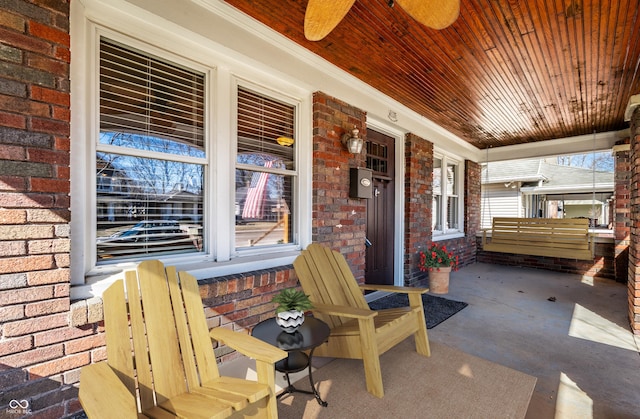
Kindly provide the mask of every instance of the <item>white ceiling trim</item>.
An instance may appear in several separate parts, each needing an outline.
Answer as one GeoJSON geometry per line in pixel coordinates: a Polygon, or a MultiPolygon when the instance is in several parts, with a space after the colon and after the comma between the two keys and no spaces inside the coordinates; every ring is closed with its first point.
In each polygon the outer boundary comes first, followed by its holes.
{"type": "Polygon", "coordinates": [[[535,142],[504,147],[492,148],[487,151],[482,151],[481,161],[499,161],[530,158],[538,158],[551,157],[559,155],[569,155],[603,151],[610,151],[617,141],[621,139],[617,132],[609,132],[595,134],[595,140],[593,134],[571,137],[540,142],[535,142]]]}

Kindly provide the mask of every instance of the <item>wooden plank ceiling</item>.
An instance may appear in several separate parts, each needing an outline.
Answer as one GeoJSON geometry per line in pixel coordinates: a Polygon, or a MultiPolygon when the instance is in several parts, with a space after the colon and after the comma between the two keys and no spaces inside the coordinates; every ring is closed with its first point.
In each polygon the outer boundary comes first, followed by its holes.
{"type": "Polygon", "coordinates": [[[638,0],[461,0],[460,16],[454,24],[440,31],[429,29],[414,20],[398,6],[389,7],[387,0],[357,0],[342,22],[324,40],[312,42],[305,39],[303,29],[306,0],[225,0],[230,4],[479,148],[494,147],[626,129],[629,125],[623,121],[625,108],[631,95],[640,93],[640,21],[638,0]]]}

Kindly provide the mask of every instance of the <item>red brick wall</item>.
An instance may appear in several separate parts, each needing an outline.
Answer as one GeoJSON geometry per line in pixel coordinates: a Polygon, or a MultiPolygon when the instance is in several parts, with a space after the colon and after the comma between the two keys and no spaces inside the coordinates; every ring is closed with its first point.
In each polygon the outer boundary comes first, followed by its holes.
{"type": "Polygon", "coordinates": [[[630,199],[630,243],[628,257],[629,257],[628,280],[629,312],[629,317],[632,329],[635,334],[640,334],[640,221],[640,194],[637,186],[640,181],[640,108],[636,108],[631,118],[630,125],[631,134],[630,151],[630,164],[631,168],[630,177],[630,184],[636,186],[631,188],[630,199]]]}
{"type": "Polygon", "coordinates": [[[364,279],[365,261],[366,200],[349,198],[349,168],[365,165],[365,153],[355,156],[347,151],[341,143],[342,135],[355,126],[360,130],[360,136],[366,140],[366,113],[344,102],[317,91],[313,96],[313,197],[312,240],[326,245],[341,252],[347,258],[356,279],[364,279]]]}
{"type": "MultiPolygon", "coordinates": [[[[615,173],[614,171],[615,195],[613,213],[613,225],[615,244],[615,259],[614,268],[615,272],[614,276],[617,281],[626,283],[628,275],[628,250],[630,242],[630,227],[631,223],[630,202],[630,179],[631,171],[630,150],[620,150],[615,153],[615,173]]],[[[627,139],[620,144],[629,144],[629,139],[627,139]]]]}
{"type": "MultiPolygon", "coordinates": [[[[482,168],[480,164],[467,160],[465,162],[465,199],[464,203],[465,207],[465,234],[469,242],[474,242],[471,246],[473,249],[473,253],[475,253],[475,235],[480,230],[481,218],[481,178],[482,168]]],[[[475,261],[472,256],[467,262],[471,263],[475,261]]]]}
{"type": "Polygon", "coordinates": [[[432,237],[431,223],[432,219],[433,149],[433,144],[409,132],[405,138],[405,182],[404,186],[405,212],[405,229],[404,233],[405,247],[404,268],[405,286],[427,286],[427,272],[421,272],[418,268],[419,257],[418,252],[426,248],[431,241],[432,237]]]}
{"type": "MultiPolygon", "coordinates": [[[[218,327],[225,327],[235,330],[249,330],[259,322],[274,316],[275,304],[270,302],[275,293],[285,288],[297,287],[298,282],[291,265],[277,268],[207,279],[199,281],[200,294],[205,308],[205,314],[209,328],[218,327]]],[[[224,346],[215,348],[217,358],[223,362],[238,356],[238,354],[224,346]]]]}
{"type": "Polygon", "coordinates": [[[0,389],[0,413],[8,412],[10,400],[26,400],[35,417],[60,417],[78,410],[76,390],[70,385],[77,381],[77,368],[93,360],[103,358],[102,339],[92,336],[97,325],[75,328],[68,327],[70,277],[69,273],[70,232],[69,131],[70,116],[69,73],[70,54],[69,23],[69,2],[60,0],[34,3],[22,1],[6,2],[0,14],[0,163],[0,389]]]}
{"type": "Polygon", "coordinates": [[[476,262],[477,247],[475,237],[480,228],[481,212],[481,165],[471,161],[465,160],[465,182],[464,205],[465,237],[454,240],[447,244],[447,248],[455,252],[459,257],[459,268],[476,262]]]}
{"type": "MultiPolygon", "coordinates": [[[[428,273],[418,270],[419,251],[424,249],[432,242],[432,232],[431,228],[432,216],[433,176],[433,144],[409,132],[405,139],[405,247],[406,251],[404,262],[405,286],[427,286],[428,280],[428,273]]],[[[438,241],[459,256],[459,267],[476,262],[476,249],[475,234],[480,224],[480,190],[481,168],[479,164],[468,161],[465,164],[465,182],[464,205],[465,237],[438,241]]]]}

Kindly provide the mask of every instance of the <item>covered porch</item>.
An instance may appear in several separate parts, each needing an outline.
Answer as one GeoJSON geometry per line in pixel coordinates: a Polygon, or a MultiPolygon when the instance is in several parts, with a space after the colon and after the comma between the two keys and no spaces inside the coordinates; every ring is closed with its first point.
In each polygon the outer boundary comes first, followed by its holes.
{"type": "Polygon", "coordinates": [[[478,263],[454,274],[448,298],[469,302],[469,306],[431,331],[430,338],[483,358],[537,377],[538,381],[527,414],[527,418],[608,417],[634,417],[640,401],[637,389],[640,384],[640,376],[633,373],[640,365],[638,354],[640,339],[629,331],[627,312],[627,286],[611,280],[583,277],[579,275],[524,268],[478,263]]]}
{"type": "MultiPolygon", "coordinates": [[[[632,0],[609,6],[588,0],[520,2],[463,0],[458,22],[443,31],[431,31],[388,2],[359,0],[335,32],[319,43],[303,38],[304,1],[189,0],[175,1],[123,0],[17,0],[4,3],[0,12],[0,126],[0,302],[0,411],[47,418],[67,418],[82,414],[77,397],[80,368],[107,359],[101,295],[106,286],[142,260],[156,258],[196,275],[207,324],[246,332],[275,311],[270,299],[277,291],[299,285],[291,263],[312,241],[325,244],[345,255],[357,280],[368,283],[371,263],[386,255],[384,276],[392,285],[419,286],[427,282],[427,274],[418,268],[418,252],[436,240],[460,256],[461,270],[455,274],[450,297],[467,301],[471,306],[432,331],[432,339],[539,377],[540,383],[532,403],[549,415],[557,407],[544,404],[569,379],[591,399],[594,418],[610,415],[610,406],[626,406],[640,387],[630,372],[636,372],[637,349],[593,342],[569,334],[575,322],[587,327],[599,316],[609,321],[600,330],[640,334],[640,250],[639,225],[640,85],[636,70],[640,61],[640,17],[632,0]],[[612,151],[616,157],[613,237],[599,238],[594,261],[500,259],[513,267],[488,264],[477,244],[481,221],[481,166],[490,161],[595,151],[612,151]],[[367,197],[352,193],[351,169],[375,169],[367,197]],[[138,244],[137,239],[113,240],[112,229],[126,226],[162,240],[138,244]],[[569,284],[556,290],[542,281],[568,277],[569,284]],[[549,370],[530,354],[547,349],[549,370]],[[524,265],[562,269],[564,273],[518,268],[524,265]],[[345,145],[355,137],[364,151],[355,153],[345,145]],[[242,207],[254,182],[254,205],[242,207]],[[598,371],[596,385],[582,371],[598,371]],[[388,216],[381,222],[367,222],[381,212],[388,216]],[[598,294],[606,282],[616,293],[598,294]],[[270,126],[265,118],[271,111],[278,123],[270,126]],[[595,286],[583,285],[582,276],[593,278],[595,286]],[[368,205],[381,195],[385,205],[368,205]]],[[[215,348],[219,363],[231,363],[237,355],[224,346],[215,348]]]]}
{"type": "MultiPolygon", "coordinates": [[[[537,381],[527,412],[526,419],[636,417],[640,399],[637,389],[640,385],[640,376],[634,372],[640,368],[639,346],[640,339],[629,331],[626,309],[626,286],[609,279],[584,278],[579,275],[483,263],[476,263],[452,274],[449,292],[444,298],[467,302],[468,306],[429,331],[429,340],[536,377],[537,381]]],[[[344,398],[331,391],[331,386],[321,381],[318,386],[326,391],[320,395],[329,402],[329,408],[319,407],[312,396],[296,393],[280,401],[280,416],[286,418],[306,412],[305,417],[338,417],[344,398]],[[319,415],[323,409],[330,409],[319,415]]],[[[252,373],[250,360],[238,359],[222,364],[222,370],[241,376],[252,373]]],[[[353,394],[376,401],[366,391],[362,379],[361,388],[353,388],[353,394]]],[[[309,387],[303,372],[296,376],[302,389],[309,387]]],[[[322,370],[331,359],[317,359],[315,365],[322,370]]],[[[277,381],[281,389],[285,386],[284,378],[278,375],[277,381]]],[[[407,382],[406,387],[420,387],[421,383],[407,382]]]]}

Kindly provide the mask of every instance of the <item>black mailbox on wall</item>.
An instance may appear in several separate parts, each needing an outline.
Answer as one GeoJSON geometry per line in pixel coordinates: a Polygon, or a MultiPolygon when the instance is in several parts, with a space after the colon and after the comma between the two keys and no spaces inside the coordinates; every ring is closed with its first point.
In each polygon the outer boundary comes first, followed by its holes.
{"type": "Polygon", "coordinates": [[[349,196],[352,198],[372,198],[373,181],[372,180],[372,170],[364,168],[350,168],[350,189],[349,196]]]}

